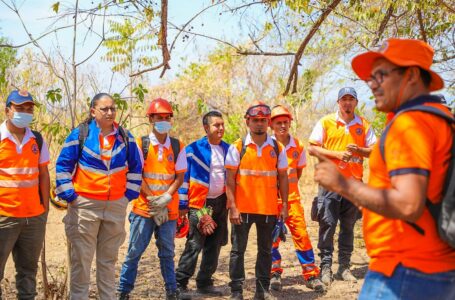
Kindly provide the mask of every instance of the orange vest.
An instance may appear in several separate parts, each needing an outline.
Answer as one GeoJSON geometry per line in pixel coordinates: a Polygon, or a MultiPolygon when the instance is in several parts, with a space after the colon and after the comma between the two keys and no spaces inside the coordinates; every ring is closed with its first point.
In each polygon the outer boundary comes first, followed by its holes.
{"type": "MultiPolygon", "coordinates": [[[[337,112],[324,117],[321,119],[322,125],[325,131],[322,147],[329,150],[338,151],[345,151],[348,144],[355,144],[360,147],[367,147],[365,142],[367,133],[370,128],[370,126],[364,118],[358,116],[361,120],[363,124],[356,124],[349,126],[349,130],[346,132],[346,125],[340,121],[337,121],[337,112]]],[[[339,167],[339,171],[346,177],[353,177],[356,179],[361,180],[363,176],[363,157],[354,154],[347,165],[344,169],[339,167]]],[[[340,160],[333,158],[332,161],[339,166],[340,160]]]]}
{"type": "MultiPolygon", "coordinates": [[[[118,168],[107,171],[92,168],[82,164],[78,164],[73,180],[74,189],[79,195],[97,200],[116,200],[123,197],[126,189],[128,166],[125,165],[118,168]],[[96,195],[92,191],[97,191],[96,195]]],[[[112,155],[111,153],[116,139],[116,135],[110,135],[106,137],[107,143],[105,146],[104,141],[104,137],[101,135],[99,136],[100,154],[99,158],[109,164],[112,155]]]]}
{"type": "MultiPolygon", "coordinates": [[[[266,145],[262,150],[262,157],[257,157],[257,149],[255,144],[248,144],[245,153],[241,160],[236,177],[236,182],[235,199],[236,205],[240,213],[248,213],[266,215],[278,215],[277,165],[278,157],[279,153],[275,153],[274,147],[270,145],[266,145]]],[[[242,138],[233,143],[240,153],[242,149],[242,138]]],[[[278,143],[279,151],[282,151],[283,147],[281,143],[278,143]]]]}
{"type": "MultiPolygon", "coordinates": [[[[428,173],[427,198],[434,203],[440,202],[445,176],[450,158],[450,152],[452,141],[452,131],[444,119],[421,112],[405,112],[395,120],[388,133],[385,142],[385,163],[380,153],[379,143],[375,145],[370,156],[370,172],[369,185],[378,189],[392,189],[391,174],[428,173]]],[[[448,245],[439,238],[435,221],[428,209],[424,209],[423,214],[415,223],[426,232],[422,235],[404,221],[396,219],[389,219],[364,208],[363,213],[363,228],[365,241],[368,254],[371,258],[369,269],[391,276],[396,267],[399,263],[408,268],[413,268],[425,273],[434,273],[455,270],[455,250],[448,245]]],[[[443,110],[449,111],[440,104],[432,104],[443,110]]]]}
{"type": "Polygon", "coordinates": [[[0,145],[0,215],[11,217],[30,217],[37,216],[45,212],[44,206],[40,203],[39,186],[39,162],[40,152],[35,138],[31,138],[22,148],[22,153],[17,153],[16,148],[16,144],[8,138],[4,138],[0,145]]]}
{"type": "MultiPolygon", "coordinates": [[[[162,161],[158,161],[158,155],[159,145],[154,145],[150,142],[147,158],[144,162],[143,177],[143,184],[147,184],[152,193],[153,196],[157,196],[166,192],[175,179],[176,174],[175,165],[177,159],[174,155],[171,147],[167,148],[163,147],[162,161]]],[[[148,201],[145,194],[141,191],[139,198],[133,201],[133,207],[132,211],[137,214],[144,217],[150,217],[148,213],[148,201]]],[[[169,220],[176,220],[179,215],[179,200],[178,193],[174,193],[171,201],[167,206],[169,213],[169,220]]],[[[142,149],[142,139],[138,137],[137,142],[139,148],[142,149]]],[[[180,149],[184,148],[184,144],[180,142],[180,149]]]]}
{"type": "MultiPolygon", "coordinates": [[[[301,198],[300,197],[300,193],[298,183],[297,171],[299,159],[301,154],[304,150],[304,146],[298,139],[294,138],[295,143],[297,147],[291,147],[286,150],[287,159],[288,163],[288,177],[289,187],[288,202],[299,202],[301,198]]],[[[281,199],[279,199],[279,203],[281,203],[281,199]]]]}

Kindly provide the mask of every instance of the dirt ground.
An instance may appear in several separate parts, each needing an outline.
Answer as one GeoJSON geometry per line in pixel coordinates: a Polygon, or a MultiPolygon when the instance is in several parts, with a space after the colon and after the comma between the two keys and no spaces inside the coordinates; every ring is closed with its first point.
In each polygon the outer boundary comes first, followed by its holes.
{"type": "MultiPolygon", "coordinates": [[[[352,273],[359,278],[357,283],[351,284],[335,280],[327,293],[321,295],[310,290],[304,286],[300,267],[289,235],[287,242],[281,244],[280,249],[283,257],[282,264],[285,270],[282,278],[283,288],[282,292],[272,292],[279,299],[356,299],[361,287],[367,269],[368,261],[361,232],[361,221],[356,224],[355,243],[355,248],[352,260],[352,273]]],[[[66,242],[62,220],[66,213],[52,208],[49,215],[46,237],[46,260],[48,271],[48,281],[60,286],[66,271],[66,242]]],[[[156,248],[153,241],[141,260],[135,289],[131,295],[133,299],[164,299],[164,285],[159,269],[159,264],[156,248]]],[[[245,260],[246,280],[244,288],[245,299],[253,299],[255,284],[254,277],[254,268],[256,256],[256,233],[253,227],[251,232],[245,260]]],[[[225,290],[225,296],[216,299],[229,299],[229,289],[228,284],[229,280],[228,271],[230,244],[222,248],[218,269],[214,276],[215,284],[225,290]]],[[[308,179],[307,192],[303,194],[303,202],[307,219],[307,224],[313,247],[316,248],[317,244],[318,228],[317,223],[309,220],[309,211],[312,199],[316,189],[315,185],[308,179]]],[[[11,258],[7,265],[5,279],[2,283],[2,287],[6,295],[6,299],[15,299],[14,289],[15,290],[14,268],[11,258]]],[[[122,262],[127,250],[127,238],[120,250],[119,259],[117,263],[116,273],[117,279],[122,262]]],[[[91,299],[96,299],[95,265],[92,265],[91,294],[91,299]]],[[[184,247],[185,239],[176,239],[176,263],[184,247]]],[[[41,270],[39,270],[38,280],[39,290],[38,300],[44,298],[41,270]]],[[[337,253],[335,253],[333,271],[337,271],[337,253]]],[[[189,289],[195,289],[195,283],[192,279],[189,285],[189,289]]],[[[127,233],[129,225],[127,221],[126,226],[127,233]]],[[[315,249],[315,256],[319,251],[315,249]]],[[[203,299],[196,296],[195,299],[203,299]]],[[[316,261],[319,263],[319,256],[316,261]]]]}

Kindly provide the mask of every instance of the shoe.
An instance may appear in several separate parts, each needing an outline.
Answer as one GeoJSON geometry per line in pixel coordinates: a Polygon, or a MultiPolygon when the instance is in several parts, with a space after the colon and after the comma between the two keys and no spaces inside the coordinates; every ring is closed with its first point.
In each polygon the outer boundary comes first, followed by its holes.
{"type": "Polygon", "coordinates": [[[211,296],[223,296],[223,292],[219,289],[213,286],[214,285],[208,285],[210,286],[198,287],[197,289],[197,293],[204,295],[211,296]]]}
{"type": "Polygon", "coordinates": [[[229,300],[244,300],[242,291],[234,291],[232,292],[231,293],[231,294],[229,298],[229,300]]]}
{"type": "Polygon", "coordinates": [[[170,292],[166,293],[166,300],[176,300],[180,299],[178,297],[178,293],[176,292],[170,292]]]}
{"type": "Polygon", "coordinates": [[[337,279],[349,282],[355,283],[357,282],[357,278],[352,274],[349,268],[349,266],[340,266],[336,274],[337,279]]]}
{"type": "Polygon", "coordinates": [[[256,292],[253,299],[256,300],[274,300],[278,299],[274,296],[268,291],[265,291],[260,293],[256,292]]]}
{"type": "Polygon", "coordinates": [[[321,279],[322,283],[323,283],[327,286],[329,286],[333,280],[332,271],[330,266],[326,265],[325,265],[321,267],[321,279]]]}
{"type": "Polygon", "coordinates": [[[122,292],[118,295],[118,300],[128,300],[130,299],[129,294],[130,293],[122,292]]]}
{"type": "Polygon", "coordinates": [[[273,273],[270,282],[270,286],[272,290],[276,291],[280,291],[282,290],[281,275],[280,273],[273,273]]]}
{"type": "Polygon", "coordinates": [[[325,291],[325,287],[324,283],[318,278],[316,277],[312,277],[307,280],[305,280],[305,284],[307,288],[311,289],[318,292],[323,292],[325,291]]]}

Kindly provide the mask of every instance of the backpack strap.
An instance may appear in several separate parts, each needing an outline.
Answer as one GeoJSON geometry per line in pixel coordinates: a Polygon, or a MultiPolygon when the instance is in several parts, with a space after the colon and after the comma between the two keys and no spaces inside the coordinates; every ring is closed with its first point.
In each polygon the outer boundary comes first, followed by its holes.
{"type": "Polygon", "coordinates": [[[79,154],[78,161],[81,158],[84,145],[88,135],[89,129],[88,125],[86,122],[82,122],[84,123],[79,124],[78,129],[79,127],[79,133],[78,137],[79,145],[79,154]]]}
{"type": "Polygon", "coordinates": [[[128,161],[129,149],[129,138],[128,131],[121,126],[119,126],[118,129],[119,133],[123,139],[123,140],[125,144],[126,156],[126,157],[128,161]]]}
{"type": "Polygon", "coordinates": [[[170,136],[170,140],[172,151],[173,151],[174,159],[175,164],[177,161],[178,156],[180,152],[180,141],[178,139],[171,137],[170,136]]]}
{"type": "Polygon", "coordinates": [[[242,140],[242,145],[240,153],[240,161],[241,161],[246,152],[246,150],[247,146],[245,142],[246,138],[247,137],[243,137],[242,140]]]}
{"type": "MultiPolygon", "coordinates": [[[[444,119],[451,125],[455,123],[454,117],[448,115],[441,110],[433,106],[418,105],[405,109],[396,114],[386,127],[380,138],[379,148],[381,156],[385,163],[385,143],[386,137],[395,119],[401,114],[410,111],[418,111],[428,113],[439,117],[444,119]]],[[[426,198],[425,204],[435,221],[437,221],[439,217],[442,205],[442,202],[435,204],[430,201],[426,198]]],[[[451,176],[446,176],[446,177],[443,189],[443,196],[448,191],[455,192],[455,181],[450,182],[451,176]]],[[[453,139],[451,151],[452,157],[447,173],[449,175],[453,173],[454,169],[453,159],[455,156],[455,135],[453,135],[453,139]]],[[[426,234],[425,233],[424,229],[414,223],[410,222],[405,222],[414,228],[418,232],[422,235],[426,234]]]]}
{"type": "MultiPolygon", "coordinates": [[[[276,167],[278,170],[278,158],[280,153],[278,143],[275,139],[272,139],[273,143],[273,145],[277,158],[276,167]]],[[[246,152],[247,145],[246,145],[245,141],[246,137],[243,137],[242,140],[242,147],[240,153],[240,161],[241,161],[246,152]]]]}
{"type": "Polygon", "coordinates": [[[41,134],[39,132],[32,130],[33,135],[34,135],[39,148],[40,152],[42,151],[43,143],[43,138],[41,134]]]}
{"type": "Polygon", "coordinates": [[[144,161],[147,159],[150,143],[150,139],[148,135],[146,135],[141,137],[142,146],[142,150],[144,161]]]}

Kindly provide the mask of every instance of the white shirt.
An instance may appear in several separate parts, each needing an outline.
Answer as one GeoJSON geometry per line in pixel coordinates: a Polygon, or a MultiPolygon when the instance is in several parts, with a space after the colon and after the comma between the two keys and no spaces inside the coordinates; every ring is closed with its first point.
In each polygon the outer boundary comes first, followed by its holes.
{"type": "Polygon", "coordinates": [[[211,199],[218,197],[224,193],[225,181],[224,153],[223,148],[219,145],[214,145],[210,144],[211,150],[210,176],[209,183],[209,189],[207,197],[211,199]]]}
{"type": "MultiPolygon", "coordinates": [[[[171,148],[171,144],[169,135],[166,136],[165,144],[161,144],[158,140],[153,132],[152,131],[149,135],[151,145],[155,146],[159,144],[158,151],[158,161],[162,161],[163,159],[163,147],[169,150],[171,148]]],[[[185,148],[183,148],[178,155],[175,165],[175,170],[176,172],[180,171],[185,170],[187,169],[187,165],[186,154],[185,148]]]]}
{"type": "MultiPolygon", "coordinates": [[[[233,143],[229,148],[226,158],[226,162],[225,164],[229,166],[238,167],[240,163],[240,154],[236,147],[233,143]]],[[[245,145],[253,144],[256,145],[257,151],[257,158],[262,157],[262,149],[268,145],[275,147],[272,139],[268,134],[266,141],[260,146],[254,143],[251,137],[250,133],[248,133],[245,139],[245,145]]],[[[288,165],[286,153],[284,147],[278,156],[278,169],[287,169],[288,165]]]]}
{"type": "MultiPolygon", "coordinates": [[[[23,139],[21,143],[20,143],[16,139],[9,131],[6,124],[6,120],[0,125],[0,129],[1,141],[2,141],[6,138],[7,138],[13,142],[14,142],[16,146],[16,150],[19,155],[20,153],[21,155],[23,146],[32,138],[36,138],[30,129],[30,128],[26,127],[25,130],[25,134],[23,139]]],[[[40,151],[39,164],[49,163],[50,157],[48,147],[45,141],[43,140],[42,150],[41,148],[40,151]]]]}
{"type": "MultiPolygon", "coordinates": [[[[315,126],[309,138],[310,141],[318,144],[322,146],[324,138],[326,134],[325,130],[320,119],[315,126]]],[[[354,119],[347,124],[346,122],[339,117],[339,111],[336,114],[336,121],[345,124],[345,129],[346,133],[349,133],[349,128],[354,125],[358,124],[362,125],[362,120],[356,115],[354,115],[354,119]]],[[[365,136],[365,146],[370,147],[376,143],[376,137],[372,128],[371,125],[368,131],[365,136]]]]}

